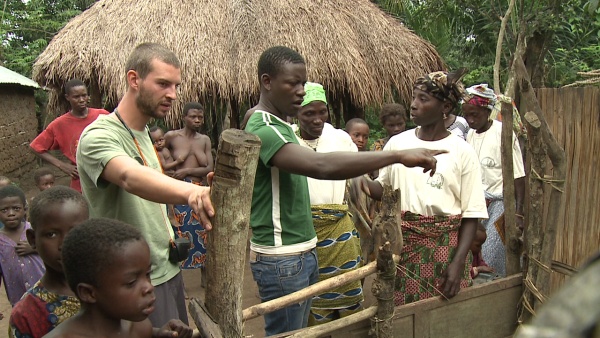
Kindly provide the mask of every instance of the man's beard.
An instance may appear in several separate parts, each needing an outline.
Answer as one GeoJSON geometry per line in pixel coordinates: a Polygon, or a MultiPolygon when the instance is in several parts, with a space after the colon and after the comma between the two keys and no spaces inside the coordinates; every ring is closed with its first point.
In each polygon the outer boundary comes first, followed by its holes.
{"type": "Polygon", "coordinates": [[[138,109],[145,115],[154,118],[161,119],[165,116],[160,116],[157,112],[159,104],[153,104],[151,94],[141,86],[137,97],[136,98],[136,104],[138,109]]]}

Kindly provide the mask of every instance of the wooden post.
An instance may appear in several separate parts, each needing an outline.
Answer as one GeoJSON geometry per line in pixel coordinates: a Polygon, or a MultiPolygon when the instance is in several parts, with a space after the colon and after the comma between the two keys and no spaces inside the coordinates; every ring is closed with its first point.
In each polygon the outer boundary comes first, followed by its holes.
{"type": "Polygon", "coordinates": [[[392,190],[391,186],[387,185],[383,187],[382,203],[380,211],[373,221],[372,230],[373,242],[374,240],[375,257],[378,257],[378,250],[388,241],[392,247],[390,249],[393,254],[399,255],[402,249],[403,243],[402,235],[398,221],[397,204],[400,198],[400,190],[392,190]]]}
{"type": "MultiPolygon", "coordinates": [[[[564,150],[553,136],[542,112],[534,92],[526,69],[523,60],[517,55],[514,62],[520,82],[520,86],[523,99],[528,108],[534,113],[539,121],[540,134],[545,145],[547,153],[553,165],[553,177],[550,181],[545,177],[543,172],[532,172],[532,177],[545,183],[549,183],[552,188],[549,201],[546,227],[542,233],[543,237],[539,261],[534,263],[541,266],[534,281],[542,297],[548,295],[550,282],[550,268],[555,247],[556,237],[556,230],[563,207],[562,194],[566,172],[566,156],[564,150]]],[[[536,302],[534,309],[541,305],[541,302],[536,302]]],[[[531,117],[526,119],[531,121],[531,117]]]]}
{"type": "Polygon", "coordinates": [[[512,146],[515,141],[513,138],[513,118],[511,97],[503,97],[501,105],[502,109],[501,112],[503,121],[502,125],[501,144],[501,157],[502,165],[503,187],[504,218],[505,230],[504,236],[505,240],[505,253],[506,259],[505,266],[507,275],[511,275],[520,272],[520,245],[518,239],[519,235],[515,220],[516,207],[515,200],[513,157],[513,151],[512,146]]]}
{"type": "Polygon", "coordinates": [[[235,129],[228,129],[221,134],[218,151],[214,177],[211,190],[211,197],[216,213],[213,222],[213,229],[209,234],[207,240],[207,260],[206,264],[207,276],[206,305],[209,312],[219,325],[224,337],[242,337],[242,297],[244,268],[249,224],[249,219],[255,174],[261,142],[257,136],[235,129]]]}
{"type": "Polygon", "coordinates": [[[394,296],[394,285],[396,273],[396,265],[392,258],[392,246],[390,242],[386,242],[379,250],[377,258],[377,277],[374,281],[372,287],[372,293],[377,299],[377,313],[372,319],[372,328],[369,335],[374,335],[379,338],[389,338],[393,337],[394,296]]]}

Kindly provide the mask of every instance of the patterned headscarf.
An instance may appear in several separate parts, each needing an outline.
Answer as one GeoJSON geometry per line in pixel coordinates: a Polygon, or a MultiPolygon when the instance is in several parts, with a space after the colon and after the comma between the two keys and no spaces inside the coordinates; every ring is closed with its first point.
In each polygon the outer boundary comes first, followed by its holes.
{"type": "Polygon", "coordinates": [[[314,101],[321,101],[327,104],[326,96],[324,88],[321,84],[310,82],[306,82],[304,88],[306,94],[305,95],[302,103],[300,105],[304,107],[314,101]]]}
{"type": "Polygon", "coordinates": [[[467,94],[464,99],[462,103],[466,103],[472,105],[484,107],[492,111],[497,102],[497,96],[492,89],[488,87],[488,84],[479,84],[470,87],[466,89],[467,94]]]}
{"type": "Polygon", "coordinates": [[[454,72],[437,71],[419,78],[415,81],[414,88],[422,90],[442,101],[448,101],[455,107],[456,107],[465,94],[464,88],[460,80],[467,71],[464,67],[454,72]]]}

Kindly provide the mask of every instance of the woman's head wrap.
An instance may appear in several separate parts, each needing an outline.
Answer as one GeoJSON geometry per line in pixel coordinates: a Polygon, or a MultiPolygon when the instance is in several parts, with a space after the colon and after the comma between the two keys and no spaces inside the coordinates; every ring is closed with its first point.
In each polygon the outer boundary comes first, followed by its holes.
{"type": "Polygon", "coordinates": [[[305,106],[309,104],[314,101],[321,101],[327,104],[326,96],[324,88],[321,84],[310,82],[306,82],[304,87],[305,93],[301,106],[305,106]]]}
{"type": "Polygon", "coordinates": [[[466,89],[467,94],[463,100],[463,104],[467,103],[472,105],[484,107],[492,111],[497,102],[497,97],[493,90],[487,86],[489,84],[479,84],[470,87],[466,89]]]}
{"type": "Polygon", "coordinates": [[[464,88],[460,80],[467,72],[467,68],[461,68],[453,72],[437,71],[419,78],[415,81],[414,88],[422,90],[442,101],[448,101],[455,107],[456,107],[465,94],[464,88]]]}

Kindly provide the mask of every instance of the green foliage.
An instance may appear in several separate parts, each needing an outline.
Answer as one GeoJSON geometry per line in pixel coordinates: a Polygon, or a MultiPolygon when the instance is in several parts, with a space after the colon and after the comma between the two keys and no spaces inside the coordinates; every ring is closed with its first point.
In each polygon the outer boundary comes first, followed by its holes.
{"type": "Polygon", "coordinates": [[[46,47],[54,35],[72,18],[93,4],[95,0],[6,0],[0,23],[0,35],[2,40],[0,46],[0,61],[4,66],[21,74],[30,77],[33,63],[37,57],[46,47]]]}

